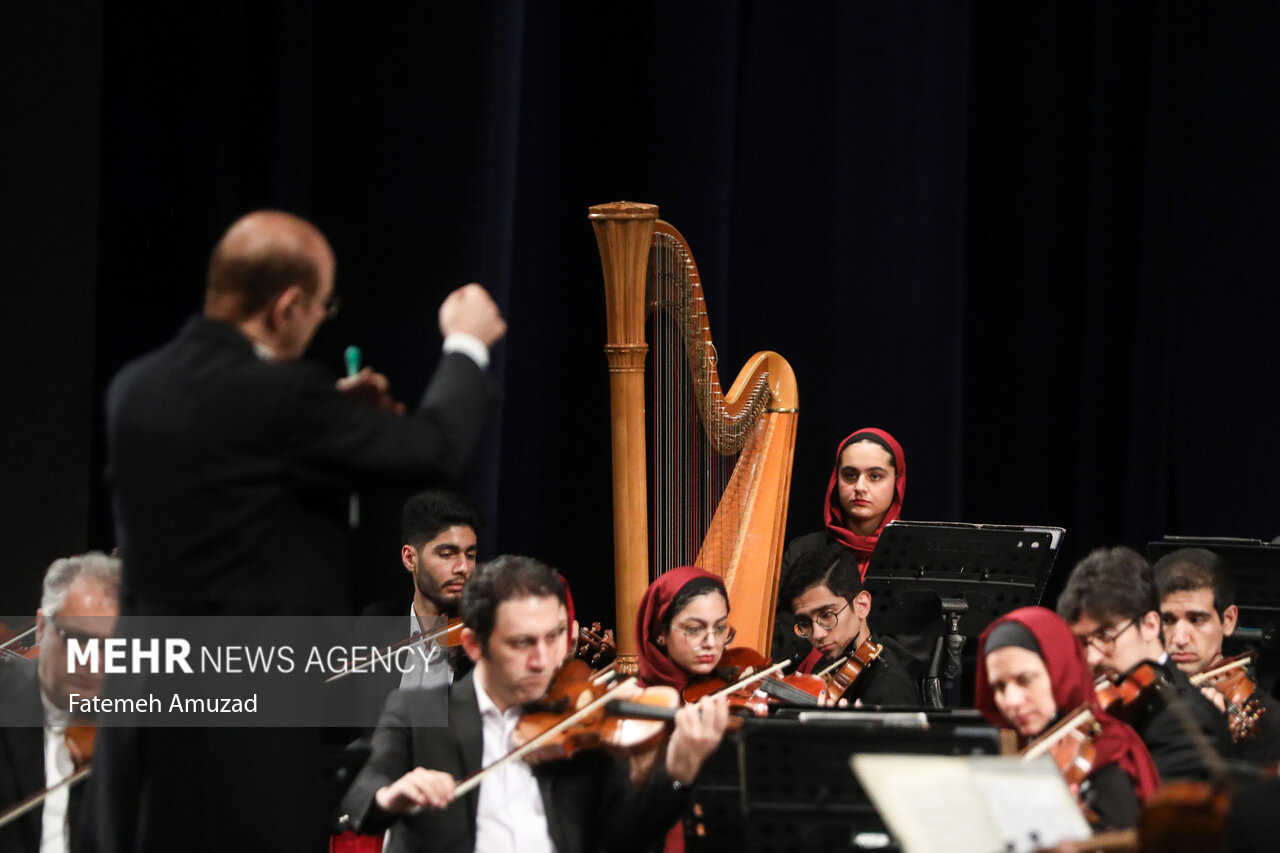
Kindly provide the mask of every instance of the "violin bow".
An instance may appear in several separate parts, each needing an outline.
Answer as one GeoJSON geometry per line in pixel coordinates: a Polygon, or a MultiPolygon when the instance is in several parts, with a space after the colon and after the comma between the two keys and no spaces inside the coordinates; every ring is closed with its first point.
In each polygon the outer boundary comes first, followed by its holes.
{"type": "Polygon", "coordinates": [[[1085,724],[1094,719],[1091,709],[1085,706],[1065,718],[1054,726],[1052,730],[1024,749],[1021,755],[1024,762],[1033,760],[1048,751],[1055,744],[1079,726],[1085,724]]]}
{"type": "Polygon", "coordinates": [[[852,655],[852,653],[843,656],[827,667],[820,671],[814,674],[820,677],[824,677],[833,671],[836,670],[846,664],[852,655]]]}
{"type": "Polygon", "coordinates": [[[1189,677],[1191,684],[1197,687],[1211,685],[1212,680],[1234,669],[1242,668],[1251,664],[1256,656],[1254,652],[1248,652],[1205,671],[1189,677]]]}
{"type": "Polygon", "coordinates": [[[601,708],[613,699],[616,694],[636,683],[637,678],[631,677],[611,688],[599,697],[563,720],[549,728],[521,746],[462,780],[454,787],[454,799],[460,797],[479,785],[488,772],[512,760],[519,758],[538,748],[558,734],[601,708]]]}
{"type": "Polygon", "coordinates": [[[7,640],[0,644],[0,650],[6,650],[15,643],[36,631],[36,626],[33,624],[22,632],[15,634],[7,640]]]}
{"type": "Polygon", "coordinates": [[[32,794],[0,813],[0,827],[5,826],[43,803],[46,798],[61,788],[73,785],[89,775],[92,765],[86,764],[55,784],[43,790],[32,794]]]}
{"type": "Polygon", "coordinates": [[[728,685],[710,696],[713,698],[717,698],[737,691],[756,682],[764,679],[792,664],[790,660],[783,660],[778,663],[749,675],[732,684],[728,685]]]}
{"type": "Polygon", "coordinates": [[[329,683],[352,674],[363,671],[372,666],[374,662],[385,658],[393,652],[413,647],[449,634],[450,626],[446,624],[445,626],[433,632],[403,639],[368,657],[355,662],[326,679],[324,683],[329,683]]]}

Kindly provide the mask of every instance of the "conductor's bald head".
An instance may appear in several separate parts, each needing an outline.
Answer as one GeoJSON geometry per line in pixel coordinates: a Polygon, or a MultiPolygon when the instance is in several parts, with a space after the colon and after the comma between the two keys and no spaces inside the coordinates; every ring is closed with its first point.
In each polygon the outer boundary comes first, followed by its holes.
{"type": "Polygon", "coordinates": [[[325,317],[328,302],[333,292],[334,257],[326,239],[314,225],[294,215],[279,211],[265,210],[248,214],[234,223],[222,237],[212,253],[209,266],[204,314],[211,318],[236,325],[251,338],[268,347],[280,360],[291,360],[300,356],[325,317]]]}

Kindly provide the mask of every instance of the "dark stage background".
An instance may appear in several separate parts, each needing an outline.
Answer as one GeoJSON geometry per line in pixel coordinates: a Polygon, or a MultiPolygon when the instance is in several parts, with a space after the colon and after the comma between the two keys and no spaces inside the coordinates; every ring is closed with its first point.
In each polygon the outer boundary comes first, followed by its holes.
{"type": "MultiPolygon", "coordinates": [[[[55,555],[114,544],[101,478],[101,400],[106,381],[127,360],[165,341],[199,305],[206,255],[227,223],[253,207],[283,207],[315,220],[336,248],[344,313],[321,331],[311,355],[340,369],[342,347],[356,342],[409,401],[417,397],[439,354],[434,310],[450,288],[475,279],[493,290],[511,326],[495,357],[507,402],[473,486],[490,519],[482,551],[537,554],[570,574],[583,616],[612,620],[611,524],[603,297],[587,205],[621,199],[655,202],[690,241],[702,270],[723,379],[760,348],[782,352],[797,372],[801,405],[789,534],[816,530],[835,443],[858,426],[883,426],[902,440],[910,466],[906,518],[1063,525],[1068,531],[1060,569],[1095,546],[1143,543],[1162,534],[1277,535],[1277,255],[1280,13],[1275,5],[1174,2],[697,3],[593,4],[512,1],[462,4],[217,3],[141,9],[133,4],[9,4],[3,24],[4,215],[6,518],[11,582],[2,611],[30,612],[40,572],[55,555]]],[[[356,554],[359,600],[404,595],[392,499],[369,498],[356,554]]]]}

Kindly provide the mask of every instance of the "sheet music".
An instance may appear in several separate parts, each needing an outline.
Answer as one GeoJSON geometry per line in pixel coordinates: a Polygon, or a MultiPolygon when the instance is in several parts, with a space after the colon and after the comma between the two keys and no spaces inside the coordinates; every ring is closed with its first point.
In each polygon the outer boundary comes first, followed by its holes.
{"type": "Polygon", "coordinates": [[[855,755],[851,759],[852,768],[885,822],[906,853],[1025,853],[1063,841],[1085,839],[1091,832],[1052,761],[1047,755],[1026,764],[1016,757],[970,756],[855,755]]]}

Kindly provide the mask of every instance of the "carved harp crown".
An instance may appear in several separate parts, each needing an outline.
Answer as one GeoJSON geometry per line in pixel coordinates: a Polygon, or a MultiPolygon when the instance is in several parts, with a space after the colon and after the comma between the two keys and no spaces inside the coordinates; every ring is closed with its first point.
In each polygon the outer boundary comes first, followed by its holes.
{"type": "Polygon", "coordinates": [[[636,662],[634,626],[640,599],[652,577],[680,565],[697,565],[723,578],[730,596],[730,621],[737,630],[736,644],[769,654],[788,501],[796,422],[797,393],[794,375],[786,361],[774,352],[756,353],[741,371],[727,394],[722,392],[697,266],[678,230],[659,219],[656,205],[620,202],[589,208],[599,247],[605,284],[611,402],[618,666],[634,673],[636,662]]]}

